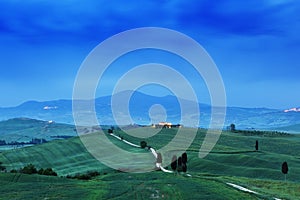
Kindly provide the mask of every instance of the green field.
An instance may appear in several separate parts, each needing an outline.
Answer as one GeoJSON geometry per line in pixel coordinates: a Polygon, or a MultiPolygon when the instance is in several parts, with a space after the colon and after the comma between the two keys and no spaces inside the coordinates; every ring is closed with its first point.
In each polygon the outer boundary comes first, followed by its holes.
{"type": "MultiPolygon", "coordinates": [[[[275,197],[283,199],[299,199],[300,193],[300,135],[261,135],[257,134],[247,135],[239,133],[223,132],[215,147],[209,155],[202,159],[198,158],[198,152],[207,130],[198,130],[196,137],[187,151],[188,157],[188,173],[191,177],[181,174],[169,174],[158,171],[146,173],[126,173],[111,169],[101,163],[89,154],[78,137],[65,140],[53,141],[45,144],[1,152],[0,160],[8,171],[12,169],[18,169],[30,163],[34,164],[38,168],[52,167],[62,177],[51,177],[35,175],[0,173],[1,191],[0,199],[75,199],[142,199],[157,198],[180,199],[271,199],[275,197]],[[88,181],[69,179],[64,177],[93,170],[100,171],[100,176],[88,181]],[[260,194],[253,194],[240,191],[225,183],[234,183],[255,191],[260,194]],[[281,172],[281,164],[285,161],[289,164],[289,169],[286,182],[284,176],[281,172]],[[259,140],[259,151],[254,151],[255,140],[259,140]]],[[[125,139],[137,144],[143,139],[151,146],[158,150],[168,144],[176,134],[178,129],[163,129],[156,135],[146,139],[136,138],[125,133],[120,130],[115,130],[115,134],[121,136],[125,139]]],[[[154,166],[155,158],[146,150],[132,147],[108,135],[108,137],[113,143],[122,149],[132,152],[149,154],[149,159],[145,160],[145,166],[154,166]]],[[[181,150],[179,144],[177,149],[163,152],[163,163],[167,168],[170,163],[172,155],[181,150]]],[[[110,159],[119,160],[126,164],[129,168],[134,166],[134,162],[116,154],[110,159]]],[[[148,127],[134,129],[133,131],[143,133],[150,131],[148,127]]],[[[192,129],[185,128],[181,130],[188,136],[192,129]]],[[[182,137],[178,141],[186,139],[182,137]]],[[[93,137],[97,137],[96,133],[93,137]]]]}
{"type": "Polygon", "coordinates": [[[143,174],[117,173],[102,175],[92,180],[88,181],[73,180],[57,177],[48,177],[35,175],[17,174],[0,174],[1,186],[1,195],[0,199],[149,199],[154,198],[177,199],[272,199],[274,196],[286,199],[296,199],[299,194],[299,185],[288,182],[286,184],[276,181],[261,180],[242,178],[237,178],[221,176],[212,176],[201,174],[197,174],[193,177],[187,177],[180,175],[166,174],[162,172],[154,172],[143,174]],[[249,188],[254,189],[261,194],[251,194],[239,191],[225,184],[227,181],[236,182],[249,188]]]}
{"type": "Polygon", "coordinates": [[[66,124],[56,123],[52,121],[43,121],[34,119],[26,118],[15,118],[4,121],[0,121],[0,140],[4,140],[7,142],[14,142],[12,141],[21,142],[28,142],[35,138],[42,138],[48,141],[53,140],[53,136],[76,136],[76,132],[74,130],[75,126],[66,124]]]}

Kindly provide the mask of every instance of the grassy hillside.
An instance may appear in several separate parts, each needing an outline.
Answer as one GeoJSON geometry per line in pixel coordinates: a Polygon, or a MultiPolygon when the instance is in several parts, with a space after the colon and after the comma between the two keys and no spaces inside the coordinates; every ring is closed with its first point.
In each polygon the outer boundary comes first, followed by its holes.
{"type": "MultiPolygon", "coordinates": [[[[52,185],[51,188],[67,188],[66,191],[53,198],[63,198],[72,195],[70,191],[79,187],[83,190],[82,194],[88,193],[102,196],[104,198],[126,199],[131,198],[141,199],[159,195],[172,199],[189,199],[194,195],[199,199],[233,199],[255,199],[259,198],[266,199],[273,197],[288,199],[294,199],[300,195],[300,135],[282,135],[277,136],[264,134],[245,135],[241,133],[224,132],[212,152],[203,159],[198,158],[198,152],[206,132],[205,130],[198,130],[196,137],[187,152],[188,156],[188,172],[193,177],[185,177],[181,175],[167,174],[160,172],[153,172],[141,174],[123,173],[113,170],[102,164],[89,154],[82,144],[79,138],[55,141],[40,145],[7,151],[3,151],[0,155],[0,160],[7,169],[17,169],[27,164],[32,163],[39,168],[51,167],[61,176],[95,170],[99,171],[101,175],[95,179],[90,181],[69,180],[64,178],[19,175],[25,179],[10,180],[14,174],[1,174],[0,181],[13,182],[6,188],[9,190],[20,185],[23,192],[27,191],[25,181],[52,185]],[[245,193],[226,185],[226,181],[244,186],[260,193],[259,195],[245,193]],[[281,172],[281,165],[286,160],[289,166],[289,172],[287,176],[287,182],[284,182],[284,176],[281,172]],[[259,151],[254,151],[255,140],[259,140],[259,151]]],[[[163,153],[163,164],[168,167],[172,155],[180,151],[180,147],[166,151],[160,149],[169,143],[176,133],[178,129],[163,129],[156,135],[146,139],[136,138],[116,129],[115,134],[137,144],[144,139],[148,144],[163,153]]],[[[148,153],[146,150],[134,148],[112,137],[108,137],[114,144],[127,151],[148,153]]],[[[111,159],[127,162],[129,167],[135,164],[130,160],[125,160],[116,154],[111,159]]],[[[147,127],[134,129],[138,133],[145,134],[151,130],[147,127]]],[[[154,165],[155,160],[149,152],[149,160],[145,160],[145,165],[154,165]]],[[[183,128],[184,137],[177,139],[184,141],[185,137],[190,135],[191,129],[183,128]]],[[[34,184],[33,190],[39,191],[40,184],[34,184]]],[[[47,193],[43,190],[39,193],[47,193]]]]}
{"type": "Polygon", "coordinates": [[[1,194],[0,199],[80,199],[150,199],[154,198],[175,199],[241,199],[249,200],[258,199],[274,199],[274,197],[285,199],[296,199],[300,196],[299,188],[299,184],[288,182],[284,183],[277,181],[221,176],[215,176],[196,173],[193,177],[188,177],[180,175],[168,174],[161,172],[154,172],[141,174],[119,173],[115,172],[104,175],[101,175],[94,179],[89,181],[75,180],[57,177],[52,177],[33,175],[20,174],[0,173],[0,192],[1,194]],[[251,189],[259,194],[252,194],[240,191],[227,185],[227,183],[238,183],[238,184],[251,189]]]}
{"type": "MultiPolygon", "coordinates": [[[[282,180],[281,167],[282,162],[287,161],[290,167],[288,178],[289,180],[300,181],[300,157],[298,152],[300,152],[300,137],[296,135],[277,137],[269,137],[256,135],[252,136],[245,136],[238,133],[224,132],[221,136],[217,144],[211,153],[203,159],[198,158],[198,152],[206,130],[199,130],[194,141],[188,150],[189,162],[188,168],[190,172],[200,172],[224,175],[231,175],[255,178],[265,178],[278,180],[282,180]],[[254,146],[257,139],[259,142],[259,152],[254,152],[254,146]]],[[[93,158],[87,151],[82,144],[79,138],[73,138],[66,140],[54,141],[46,144],[7,151],[0,153],[0,160],[6,165],[8,169],[19,168],[29,163],[33,163],[38,167],[51,167],[55,169],[59,175],[64,175],[96,169],[103,170],[108,168],[93,158]]],[[[155,136],[145,139],[149,145],[159,150],[159,149],[169,143],[176,133],[177,129],[165,129],[155,136]]],[[[121,148],[127,151],[135,151],[144,152],[144,150],[140,150],[129,146],[119,141],[112,137],[109,138],[121,148]]],[[[120,131],[115,131],[117,135],[120,135],[129,140],[137,144],[143,139],[135,138],[120,131]]],[[[172,156],[177,151],[171,151],[163,154],[164,165],[168,165],[172,156]]],[[[148,128],[140,128],[135,131],[147,131],[148,128]]],[[[116,154],[114,159],[119,159],[116,154]]],[[[188,135],[189,129],[185,129],[188,135]]],[[[154,160],[144,162],[154,162],[154,160]]]]}
{"type": "Polygon", "coordinates": [[[47,140],[52,140],[51,136],[63,135],[68,136],[75,136],[77,135],[73,128],[76,128],[72,125],[63,124],[52,122],[38,120],[34,119],[24,118],[15,118],[4,121],[0,121],[0,140],[6,140],[6,142],[10,142],[14,141],[21,142],[27,142],[34,138],[43,138],[47,140]]]}
{"type": "Polygon", "coordinates": [[[54,141],[40,145],[5,151],[0,154],[0,159],[4,164],[8,170],[14,169],[18,169],[30,163],[34,164],[37,168],[45,168],[50,167],[54,169],[59,175],[64,175],[73,174],[85,171],[98,169],[97,170],[107,169],[107,168],[91,156],[83,146],[78,138],[72,138],[67,140],[60,140],[54,141]]]}
{"type": "Polygon", "coordinates": [[[296,124],[294,125],[293,125],[281,127],[276,128],[276,130],[280,130],[296,133],[300,133],[300,124],[296,124]]]}

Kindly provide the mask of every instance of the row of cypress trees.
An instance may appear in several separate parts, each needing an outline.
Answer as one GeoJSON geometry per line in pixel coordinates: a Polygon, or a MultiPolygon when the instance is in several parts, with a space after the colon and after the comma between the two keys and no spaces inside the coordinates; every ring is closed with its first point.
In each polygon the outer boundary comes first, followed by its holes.
{"type": "Polygon", "coordinates": [[[177,157],[175,154],[172,158],[171,167],[173,171],[177,171],[176,170],[179,172],[186,172],[187,170],[187,155],[185,151],[181,156],[177,158],[177,157]]]}

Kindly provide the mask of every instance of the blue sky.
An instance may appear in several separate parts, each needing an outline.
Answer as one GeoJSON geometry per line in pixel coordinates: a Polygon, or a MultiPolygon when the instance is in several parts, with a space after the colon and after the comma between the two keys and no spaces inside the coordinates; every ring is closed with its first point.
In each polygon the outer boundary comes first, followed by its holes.
{"type": "MultiPolygon", "coordinates": [[[[296,0],[251,0],[247,1],[233,0],[223,1],[219,0],[163,1],[104,1],[88,0],[43,1],[31,0],[24,1],[12,0],[1,0],[0,5],[0,91],[1,95],[0,107],[14,106],[28,100],[34,100],[71,99],[75,76],[82,62],[91,50],[102,41],[109,37],[122,31],[134,28],[152,26],[174,29],[190,36],[202,45],[214,60],[223,78],[226,89],[228,106],[286,108],[300,106],[299,78],[300,70],[300,14],[300,2],[296,0]]],[[[110,76],[117,72],[117,67],[110,76]]],[[[210,101],[206,97],[203,102],[210,101]]]]}

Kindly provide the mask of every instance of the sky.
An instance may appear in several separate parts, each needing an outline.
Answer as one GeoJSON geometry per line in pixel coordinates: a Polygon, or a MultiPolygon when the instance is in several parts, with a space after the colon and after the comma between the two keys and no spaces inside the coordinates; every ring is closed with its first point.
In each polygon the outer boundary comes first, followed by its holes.
{"type": "MultiPolygon", "coordinates": [[[[99,43],[116,34],[130,29],[144,27],[162,27],[178,31],[189,36],[202,45],[214,61],[220,72],[225,86],[228,106],[281,108],[300,107],[299,77],[300,71],[300,14],[300,0],[250,0],[246,1],[234,0],[218,0],[162,1],[119,1],[85,0],[44,1],[30,0],[25,1],[13,0],[0,0],[0,26],[0,107],[15,106],[29,100],[45,101],[57,99],[71,99],[76,75],[82,63],[86,57],[99,43]]],[[[129,55],[118,65],[130,65],[153,61],[174,64],[164,52],[158,56],[154,51],[148,60],[145,52],[138,52],[133,60],[143,58],[141,62],[132,62],[129,55]]],[[[113,84],[111,80],[117,80],[123,71],[118,67],[112,66],[105,79],[103,85],[97,95],[108,95],[113,84]]],[[[204,96],[198,101],[209,102],[209,96],[202,83],[195,87],[198,96],[204,96]]],[[[144,91],[151,94],[163,95],[165,90],[156,91],[145,86],[144,91]]],[[[187,66],[181,71],[189,71],[187,66]]]]}

